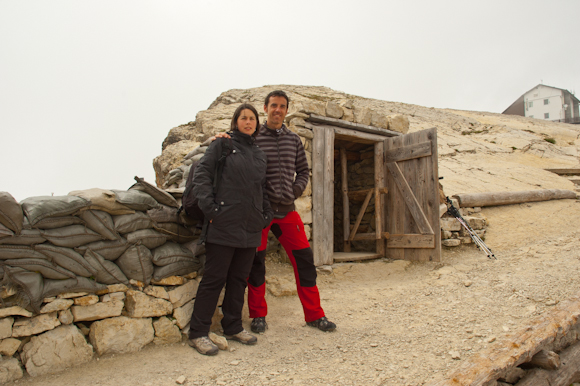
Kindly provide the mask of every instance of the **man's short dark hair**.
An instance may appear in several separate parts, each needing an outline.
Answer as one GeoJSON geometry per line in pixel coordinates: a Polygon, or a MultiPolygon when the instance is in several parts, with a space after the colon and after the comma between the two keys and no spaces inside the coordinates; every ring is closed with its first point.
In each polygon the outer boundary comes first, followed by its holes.
{"type": "Polygon", "coordinates": [[[288,95],[283,91],[281,90],[276,90],[271,92],[266,96],[265,101],[265,106],[268,106],[270,97],[283,97],[286,99],[287,103],[287,108],[290,102],[288,95]]]}

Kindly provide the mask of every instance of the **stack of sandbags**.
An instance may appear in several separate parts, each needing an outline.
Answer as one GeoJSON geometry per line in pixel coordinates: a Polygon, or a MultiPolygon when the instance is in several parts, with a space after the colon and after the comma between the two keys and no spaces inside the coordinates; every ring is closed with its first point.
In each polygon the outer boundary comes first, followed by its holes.
{"type": "Polygon", "coordinates": [[[196,224],[189,223],[183,212],[178,214],[179,203],[174,196],[136,177],[137,182],[126,191],[97,189],[70,192],[68,196],[43,196],[26,198],[20,204],[8,193],[0,191],[0,274],[6,287],[15,288],[15,294],[3,300],[5,306],[18,305],[38,313],[42,299],[67,292],[97,292],[107,285],[120,283],[128,285],[130,280],[138,281],[141,286],[172,276],[189,274],[200,269],[200,258],[205,251],[196,243],[200,232],[196,224]]]}

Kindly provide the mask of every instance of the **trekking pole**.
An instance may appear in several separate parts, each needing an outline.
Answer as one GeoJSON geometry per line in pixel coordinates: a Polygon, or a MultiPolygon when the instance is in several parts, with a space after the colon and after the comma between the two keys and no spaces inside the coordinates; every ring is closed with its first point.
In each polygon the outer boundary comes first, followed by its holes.
{"type": "Polygon", "coordinates": [[[453,204],[449,197],[446,197],[447,205],[448,208],[447,213],[456,218],[459,223],[464,227],[470,236],[475,245],[486,254],[488,258],[497,259],[491,250],[484,242],[478,234],[472,229],[468,223],[464,220],[459,211],[453,204]]]}

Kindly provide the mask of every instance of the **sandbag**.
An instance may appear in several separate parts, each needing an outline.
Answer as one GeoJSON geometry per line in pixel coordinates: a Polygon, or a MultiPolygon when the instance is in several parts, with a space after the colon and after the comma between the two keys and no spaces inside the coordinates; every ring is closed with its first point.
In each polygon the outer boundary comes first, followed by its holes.
{"type": "Polygon", "coordinates": [[[189,262],[198,261],[190,250],[181,245],[174,242],[168,242],[163,245],[153,250],[153,255],[152,262],[157,266],[163,266],[182,261],[185,262],[189,262]]]}
{"type": "Polygon", "coordinates": [[[41,299],[56,296],[63,293],[69,293],[82,292],[95,293],[106,289],[107,286],[84,277],[78,277],[74,279],[56,280],[44,279],[44,286],[41,299]]]}
{"type": "Polygon", "coordinates": [[[179,207],[178,203],[172,195],[150,184],[143,179],[136,176],[135,179],[137,183],[131,186],[128,190],[137,190],[142,191],[148,194],[155,199],[158,203],[172,207],[179,207]]]}
{"type": "Polygon", "coordinates": [[[10,238],[4,238],[0,239],[0,244],[21,245],[28,245],[41,244],[47,240],[41,235],[40,230],[36,229],[23,229],[18,236],[16,235],[10,238]]]}
{"type": "Polygon", "coordinates": [[[87,227],[103,236],[106,239],[111,240],[115,240],[120,237],[117,233],[115,229],[113,221],[111,215],[106,212],[95,210],[87,210],[82,212],[79,216],[82,220],[86,223],[87,227]]]}
{"type": "Polygon", "coordinates": [[[14,236],[14,232],[2,224],[0,222],[0,239],[14,236]]]}
{"type": "Polygon", "coordinates": [[[197,261],[188,262],[184,261],[179,261],[181,262],[177,262],[163,266],[159,266],[155,267],[153,277],[154,281],[159,281],[165,278],[172,276],[186,275],[193,272],[197,271],[201,268],[201,264],[197,261]]]}
{"type": "Polygon", "coordinates": [[[183,244],[182,243],[183,247],[184,247],[188,249],[192,252],[194,256],[198,256],[205,253],[206,252],[205,245],[203,244],[199,244],[197,239],[183,244]]]}
{"type": "Polygon", "coordinates": [[[88,207],[91,203],[87,200],[83,198],[74,196],[38,196],[24,199],[21,203],[21,206],[31,226],[35,226],[40,221],[45,218],[70,215],[79,211],[80,209],[88,207]]]}
{"type": "Polygon", "coordinates": [[[0,192],[0,223],[17,234],[19,234],[22,229],[24,215],[20,204],[16,201],[12,195],[7,192],[0,192]]]}
{"type": "Polygon", "coordinates": [[[164,244],[167,240],[167,236],[163,234],[152,229],[144,229],[129,233],[125,235],[128,243],[131,244],[140,244],[146,247],[151,250],[160,246],[164,244]]]}
{"type": "Polygon", "coordinates": [[[85,258],[97,271],[97,274],[95,276],[96,281],[100,283],[107,284],[116,284],[118,283],[129,284],[127,277],[124,274],[117,265],[110,261],[106,260],[101,256],[97,253],[88,248],[84,256],[85,258]]]}
{"type": "Polygon", "coordinates": [[[59,266],[64,268],[72,272],[77,275],[85,277],[95,276],[97,272],[84,258],[82,255],[69,248],[59,247],[46,243],[35,246],[35,250],[45,255],[48,260],[53,262],[59,266]]]}
{"type": "Polygon", "coordinates": [[[84,255],[88,248],[97,253],[101,256],[107,260],[113,261],[120,257],[130,245],[125,238],[121,238],[113,241],[100,241],[94,242],[75,248],[75,252],[76,251],[84,255]]]}
{"type": "Polygon", "coordinates": [[[197,238],[192,231],[179,224],[173,223],[157,223],[153,228],[164,234],[168,235],[168,239],[180,243],[185,243],[193,240],[197,238]]]}
{"type": "Polygon", "coordinates": [[[42,236],[46,238],[51,243],[55,245],[72,248],[96,241],[100,240],[104,237],[82,225],[72,225],[66,227],[54,229],[42,230],[41,231],[42,236]]]}
{"type": "Polygon", "coordinates": [[[133,190],[124,191],[118,190],[112,190],[116,195],[116,201],[132,209],[140,211],[146,211],[158,207],[159,203],[155,199],[145,192],[138,190],[133,189],[133,190]]]}
{"type": "Polygon", "coordinates": [[[161,205],[157,208],[153,209],[147,211],[146,214],[154,221],[158,223],[172,222],[177,223],[181,223],[180,215],[178,213],[178,208],[170,207],[165,205],[161,205]]]}
{"type": "Polygon", "coordinates": [[[143,229],[152,228],[154,224],[152,220],[145,213],[141,212],[137,212],[133,214],[114,216],[113,219],[115,228],[119,233],[124,234],[136,231],[136,230],[143,229]]]}
{"type": "Polygon", "coordinates": [[[3,300],[4,307],[8,307],[17,305],[38,314],[43,300],[44,279],[40,273],[30,271],[17,267],[11,267],[4,265],[4,277],[2,283],[5,287],[16,291],[16,294],[3,300]]]}
{"type": "Polygon", "coordinates": [[[3,262],[7,265],[13,267],[19,267],[25,269],[29,271],[36,272],[40,273],[44,278],[51,279],[58,279],[75,278],[76,276],[75,274],[45,259],[37,259],[23,258],[25,259],[6,260],[3,262]]]}
{"type": "MultiPolygon", "coordinates": [[[[34,228],[43,229],[54,229],[72,225],[83,225],[84,221],[80,218],[76,216],[70,215],[71,216],[51,217],[45,218],[37,222],[34,226],[34,228]]],[[[23,227],[30,226],[26,218],[23,227]]]]}
{"type": "Polygon", "coordinates": [[[147,284],[149,284],[153,275],[154,267],[153,267],[151,250],[142,245],[133,245],[120,257],[115,262],[127,278],[137,280],[147,284]]]}
{"type": "Polygon", "coordinates": [[[29,246],[5,245],[0,245],[0,259],[3,260],[11,259],[30,258],[45,258],[44,255],[36,251],[33,247],[29,246]]]}
{"type": "Polygon", "coordinates": [[[86,209],[100,210],[108,213],[112,215],[117,215],[133,213],[135,212],[133,210],[117,202],[116,199],[115,193],[109,190],[95,188],[84,190],[72,191],[67,194],[70,196],[76,196],[81,197],[92,202],[86,209]]]}

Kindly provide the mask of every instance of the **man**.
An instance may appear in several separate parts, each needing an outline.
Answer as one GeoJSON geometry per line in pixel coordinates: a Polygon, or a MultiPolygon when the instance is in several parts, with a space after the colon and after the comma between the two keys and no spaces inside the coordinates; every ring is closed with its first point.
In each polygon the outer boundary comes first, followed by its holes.
{"type": "Polygon", "coordinates": [[[313,253],[306,236],[303,222],[295,209],[294,200],[301,196],[306,187],[309,177],[309,170],[303,145],[299,137],[285,126],[284,120],[288,111],[289,99],[285,92],[278,90],[269,93],[265,99],[264,110],[267,115],[267,120],[261,127],[255,142],[267,155],[267,191],[274,214],[274,219],[262,232],[262,240],[255,257],[248,281],[248,302],[250,317],[254,319],[251,324],[251,330],[256,333],[263,332],[267,329],[266,317],[267,313],[267,304],[265,298],[265,257],[269,231],[272,231],[284,248],[293,266],[299,298],[302,304],[307,324],[323,331],[333,331],[337,326],[326,318],[320,304],[320,298],[316,282],[317,274],[313,259],[313,253]]]}

